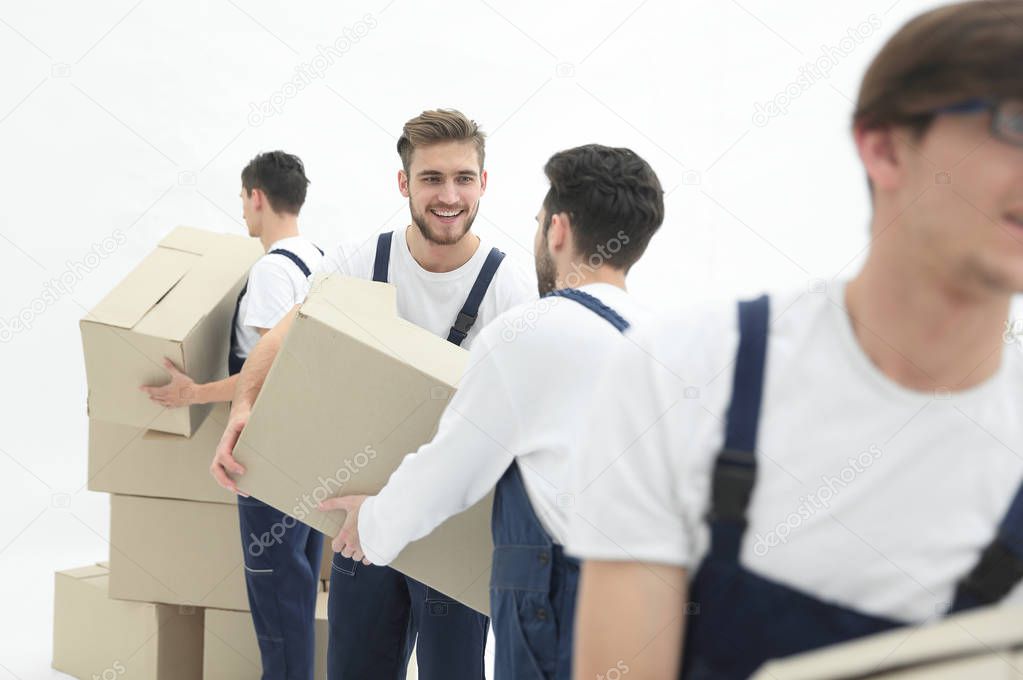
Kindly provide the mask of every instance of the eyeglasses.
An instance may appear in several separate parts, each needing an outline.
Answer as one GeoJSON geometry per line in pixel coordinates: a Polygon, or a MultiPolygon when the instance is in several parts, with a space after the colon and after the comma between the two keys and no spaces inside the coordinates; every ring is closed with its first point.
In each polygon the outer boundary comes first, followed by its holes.
{"type": "Polygon", "coordinates": [[[982,99],[974,99],[954,105],[935,110],[933,114],[965,114],[985,112],[992,112],[990,131],[994,137],[1013,145],[1023,147],[1023,100],[1013,100],[997,101],[982,99]]]}

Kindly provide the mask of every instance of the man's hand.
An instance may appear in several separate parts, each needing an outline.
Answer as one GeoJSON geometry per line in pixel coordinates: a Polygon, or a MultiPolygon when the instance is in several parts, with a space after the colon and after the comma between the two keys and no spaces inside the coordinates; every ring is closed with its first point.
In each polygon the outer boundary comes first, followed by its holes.
{"type": "Polygon", "coordinates": [[[240,475],[245,474],[245,468],[233,457],[233,452],[241,433],[247,422],[250,414],[248,410],[243,410],[237,413],[233,411],[219,443],[210,467],[210,472],[220,486],[242,496],[248,496],[239,490],[234,480],[229,474],[240,475]]]}
{"type": "Polygon", "coordinates": [[[179,370],[169,358],[164,358],[163,365],[170,375],[170,382],[161,386],[149,386],[143,385],[138,388],[149,394],[151,400],[156,402],[167,408],[177,408],[197,403],[198,391],[196,383],[188,376],[179,370]]]}
{"type": "Polygon", "coordinates": [[[332,542],[333,552],[339,552],[344,556],[367,564],[371,563],[366,559],[362,549],[358,529],[358,517],[361,506],[369,496],[363,495],[354,495],[326,499],[317,506],[320,511],[345,510],[347,515],[340,531],[332,542]]]}

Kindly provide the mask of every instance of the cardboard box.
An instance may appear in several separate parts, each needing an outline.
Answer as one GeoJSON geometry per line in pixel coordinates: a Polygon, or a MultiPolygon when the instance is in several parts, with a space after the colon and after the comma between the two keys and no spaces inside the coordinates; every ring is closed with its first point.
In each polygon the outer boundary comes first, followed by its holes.
{"type": "Polygon", "coordinates": [[[218,485],[209,472],[209,465],[228,419],[229,407],[226,403],[216,404],[191,438],[187,437],[92,419],[89,428],[89,453],[88,488],[93,491],[232,504],[236,504],[236,496],[218,485]]]}
{"type": "Polygon", "coordinates": [[[233,505],[119,495],[111,495],[110,567],[110,596],[119,599],[242,610],[249,608],[244,575],[244,564],[237,507],[233,505]]]}
{"type": "MultiPolygon", "coordinates": [[[[465,365],[468,352],[397,316],[394,286],[335,275],[317,279],[267,377],[234,455],[248,470],[238,481],[242,490],[334,538],[340,529],[345,512],[321,513],[314,506],[326,497],[350,494],[373,494],[380,490],[404,456],[432,438],[441,414],[454,392],[465,365]]],[[[410,545],[391,566],[482,612],[489,612],[489,581],[492,546],[490,525],[492,493],[473,507],[440,526],[430,535],[410,545]]]]}
{"type": "Polygon", "coordinates": [[[824,649],[766,663],[755,676],[755,680],[832,680],[862,678],[893,680],[952,680],[980,678],[991,680],[1023,678],[1023,607],[1005,605],[955,615],[927,625],[907,627],[824,649]]]}
{"type": "Polygon", "coordinates": [[[178,227],[80,321],[89,391],[88,412],[92,418],[190,436],[210,411],[209,404],[177,409],[164,409],[137,388],[143,384],[162,384],[168,382],[162,359],[166,356],[197,382],[208,382],[226,377],[232,317],[236,300],[250,268],[264,253],[259,240],[184,227],[178,227]]]}
{"type": "Polygon", "coordinates": [[[127,602],[108,599],[108,570],[97,565],[55,573],[53,668],[76,677],[127,680],[200,680],[202,676],[203,632],[203,613],[201,609],[158,604],[127,602]]]}
{"type": "MultiPolygon", "coordinates": [[[[203,662],[203,680],[248,680],[261,677],[262,669],[260,653],[250,612],[207,609],[205,615],[205,624],[203,662]]],[[[315,627],[316,645],[315,678],[326,678],[326,658],[328,639],[327,608],[327,592],[321,592],[317,598],[315,627]]]]}

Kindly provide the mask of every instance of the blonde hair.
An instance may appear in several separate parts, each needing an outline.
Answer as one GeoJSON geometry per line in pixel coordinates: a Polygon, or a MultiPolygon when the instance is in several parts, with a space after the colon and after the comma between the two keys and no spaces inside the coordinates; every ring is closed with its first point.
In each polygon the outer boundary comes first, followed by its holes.
{"type": "Polygon", "coordinates": [[[447,141],[472,141],[476,147],[480,168],[483,169],[485,153],[485,135],[480,129],[478,124],[457,110],[451,109],[437,109],[426,111],[406,122],[402,134],[397,143],[397,150],[406,173],[409,171],[412,153],[417,148],[447,141]]]}

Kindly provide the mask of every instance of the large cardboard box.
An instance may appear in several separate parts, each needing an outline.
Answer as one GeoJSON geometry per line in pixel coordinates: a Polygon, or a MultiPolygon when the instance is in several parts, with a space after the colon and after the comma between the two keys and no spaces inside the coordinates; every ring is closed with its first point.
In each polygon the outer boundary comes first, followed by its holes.
{"type": "Polygon", "coordinates": [[[165,356],[199,383],[226,378],[231,326],[236,298],[247,277],[248,270],[264,252],[258,239],[209,232],[187,227],[178,227],[80,321],[89,391],[88,412],[92,418],[190,436],[209,412],[209,404],[177,409],[164,409],[137,388],[142,384],[164,384],[168,378],[162,362],[165,356]]]}
{"type": "MultiPolygon", "coordinates": [[[[332,537],[339,532],[345,512],[321,513],[314,506],[326,497],[350,494],[372,494],[380,490],[404,456],[432,438],[441,414],[454,392],[466,362],[468,352],[397,316],[395,288],[385,284],[332,275],[317,279],[267,377],[234,455],[248,470],[238,481],[242,490],[332,537]]],[[[407,547],[391,566],[486,614],[489,609],[489,581],[492,546],[490,528],[492,493],[470,509],[444,523],[431,534],[407,547]]]]}
{"type": "Polygon", "coordinates": [[[1023,677],[1023,607],[1018,605],[993,607],[952,616],[927,625],[907,627],[828,648],[767,663],[754,676],[755,680],[849,680],[863,678],[874,680],[958,680],[962,679],[1019,680],[1023,677]]]}
{"type": "MultiPolygon", "coordinates": [[[[207,609],[205,615],[205,626],[203,660],[203,680],[248,680],[261,677],[262,668],[260,653],[251,615],[247,612],[213,609],[207,609]]],[[[327,607],[327,592],[321,592],[318,596],[315,615],[316,656],[315,661],[315,678],[326,678],[326,656],[328,640],[327,607]]]]}
{"type": "Polygon", "coordinates": [[[209,465],[228,419],[229,407],[226,403],[216,404],[192,437],[188,437],[92,419],[89,426],[88,485],[89,490],[122,494],[235,504],[236,496],[218,485],[209,472],[209,465]]]}
{"type": "Polygon", "coordinates": [[[120,601],[108,599],[108,570],[97,565],[55,573],[53,668],[76,677],[133,680],[200,680],[202,676],[203,632],[203,613],[200,608],[120,601]]]}
{"type": "Polygon", "coordinates": [[[119,599],[244,610],[249,609],[244,576],[244,562],[236,505],[117,495],[111,495],[110,567],[110,596],[119,599]]]}

